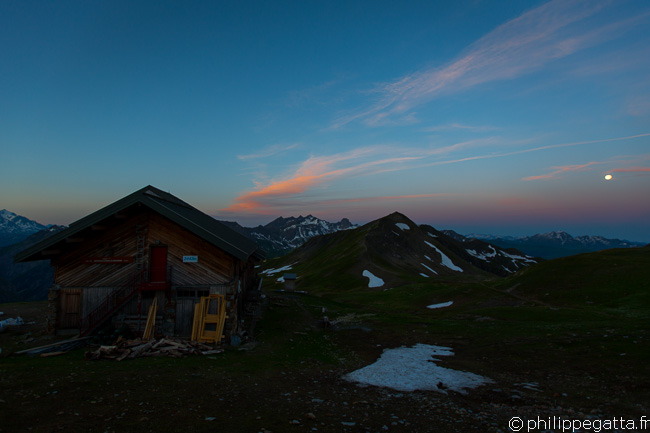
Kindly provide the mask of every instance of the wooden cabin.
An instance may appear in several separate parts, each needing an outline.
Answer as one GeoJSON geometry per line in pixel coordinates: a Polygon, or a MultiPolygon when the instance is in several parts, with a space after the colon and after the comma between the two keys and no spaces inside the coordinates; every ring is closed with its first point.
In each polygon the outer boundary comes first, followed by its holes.
{"type": "Polygon", "coordinates": [[[264,258],[264,254],[254,241],[233,230],[176,197],[152,186],[147,186],[71,224],[68,228],[17,254],[15,262],[49,259],[54,269],[54,283],[48,295],[50,310],[48,325],[50,332],[87,335],[111,322],[117,327],[128,324],[135,333],[142,333],[153,298],[157,297],[156,334],[189,337],[192,331],[194,307],[203,295],[220,294],[226,296],[227,320],[225,326],[226,337],[240,333],[243,299],[247,292],[257,290],[255,264],[264,258]]]}
{"type": "Polygon", "coordinates": [[[297,277],[297,274],[293,273],[285,273],[283,277],[284,285],[286,291],[294,291],[295,289],[295,285],[297,277]]]}

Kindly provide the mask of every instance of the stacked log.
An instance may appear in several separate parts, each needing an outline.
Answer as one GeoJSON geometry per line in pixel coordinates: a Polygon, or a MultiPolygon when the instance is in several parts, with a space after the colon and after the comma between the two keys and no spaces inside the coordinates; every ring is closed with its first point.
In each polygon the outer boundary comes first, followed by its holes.
{"type": "Polygon", "coordinates": [[[170,338],[169,337],[156,340],[143,341],[142,339],[138,338],[134,340],[128,340],[120,338],[112,345],[107,346],[103,345],[96,349],[85,352],[84,358],[88,360],[94,360],[107,359],[119,361],[126,359],[157,356],[182,357],[189,355],[211,355],[223,352],[223,349],[193,341],[170,338]]]}

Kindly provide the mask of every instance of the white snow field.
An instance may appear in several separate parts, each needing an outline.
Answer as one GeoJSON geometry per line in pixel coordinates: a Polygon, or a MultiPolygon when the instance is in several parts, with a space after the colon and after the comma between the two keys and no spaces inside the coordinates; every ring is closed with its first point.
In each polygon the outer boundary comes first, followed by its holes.
{"type": "Polygon", "coordinates": [[[465,250],[471,255],[482,260],[486,261],[490,258],[494,258],[497,254],[497,252],[492,245],[488,245],[489,247],[492,251],[491,253],[478,253],[477,251],[469,249],[465,250]]]}
{"type": "Polygon", "coordinates": [[[468,388],[474,388],[493,381],[491,379],[468,372],[450,369],[438,366],[432,361],[440,361],[433,356],[453,356],[452,348],[422,344],[418,344],[410,348],[404,347],[385,350],[376,362],[344,376],[346,380],[363,384],[386,387],[401,391],[430,390],[446,393],[448,389],[464,394],[468,388]]]}
{"type": "Polygon", "coordinates": [[[297,264],[295,263],[280,268],[274,269],[268,269],[261,272],[263,274],[268,275],[270,276],[275,274],[276,273],[285,271],[291,269],[293,265],[297,264]]]}
{"type": "Polygon", "coordinates": [[[433,304],[426,307],[429,309],[435,309],[447,307],[452,305],[453,303],[453,301],[450,301],[446,302],[437,304],[433,304]]]}
{"type": "Polygon", "coordinates": [[[453,264],[453,262],[439,249],[434,245],[426,241],[424,241],[425,243],[436,250],[441,256],[442,262],[441,264],[451,269],[456,271],[463,272],[463,269],[453,264]]]}
{"type": "Polygon", "coordinates": [[[403,231],[408,230],[410,230],[410,228],[407,224],[403,223],[395,223],[395,225],[403,231]]]}
{"type": "Polygon", "coordinates": [[[432,269],[423,263],[420,264],[423,266],[433,273],[433,274],[438,275],[436,271],[432,269]]]}
{"type": "Polygon", "coordinates": [[[371,288],[380,287],[384,285],[384,281],[380,278],[374,275],[369,271],[368,270],[364,270],[362,274],[365,277],[369,278],[369,280],[368,287],[371,288]]]}

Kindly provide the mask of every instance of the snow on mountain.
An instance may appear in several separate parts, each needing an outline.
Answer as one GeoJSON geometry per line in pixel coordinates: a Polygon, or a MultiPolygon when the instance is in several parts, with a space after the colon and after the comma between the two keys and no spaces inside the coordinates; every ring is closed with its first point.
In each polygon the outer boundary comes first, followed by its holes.
{"type": "Polygon", "coordinates": [[[43,225],[37,222],[16,214],[10,211],[4,209],[0,211],[0,246],[10,245],[21,241],[33,234],[50,226],[43,225]]]}
{"type": "Polygon", "coordinates": [[[450,258],[443,253],[439,248],[427,241],[424,241],[427,245],[435,249],[441,257],[441,264],[446,267],[452,270],[460,272],[463,272],[463,269],[455,265],[450,258]]]}
{"type": "Polygon", "coordinates": [[[345,218],[337,223],[332,223],[322,220],[311,215],[305,217],[301,216],[297,217],[279,218],[264,226],[259,226],[250,231],[251,236],[255,239],[271,242],[276,248],[285,249],[292,249],[298,247],[311,238],[317,236],[357,227],[353,225],[345,218]]]}
{"type": "Polygon", "coordinates": [[[492,245],[488,245],[488,247],[492,251],[488,253],[484,252],[481,253],[471,249],[466,249],[467,252],[471,255],[481,260],[488,260],[491,258],[496,257],[497,253],[497,252],[492,245]]]}
{"type": "Polygon", "coordinates": [[[608,239],[602,236],[572,236],[568,233],[563,231],[555,231],[523,237],[497,236],[478,234],[460,235],[452,231],[444,231],[447,235],[462,242],[468,242],[472,239],[478,239],[503,248],[515,248],[529,255],[549,259],[612,248],[626,248],[643,246],[643,243],[633,242],[617,239],[608,239]]]}
{"type": "MultiPolygon", "coordinates": [[[[438,275],[438,273],[434,270],[432,269],[428,266],[423,263],[420,263],[422,266],[426,268],[431,272],[436,275],[438,275]]],[[[428,259],[432,261],[428,256],[424,256],[428,259]]],[[[424,274],[420,274],[423,275],[424,275],[428,277],[428,275],[424,274]]]]}
{"type": "Polygon", "coordinates": [[[499,246],[491,241],[480,240],[474,237],[466,237],[450,230],[437,231],[429,226],[425,226],[429,233],[436,232],[440,234],[439,239],[449,249],[459,257],[475,266],[492,273],[503,276],[516,272],[522,268],[538,262],[540,260],[517,249],[513,248],[504,248],[499,246]]]}
{"type": "Polygon", "coordinates": [[[384,281],[380,278],[376,276],[369,271],[368,270],[364,270],[362,274],[362,276],[367,278],[369,279],[368,286],[368,287],[373,288],[380,287],[384,285],[384,281]]]}
{"type": "Polygon", "coordinates": [[[351,223],[347,218],[343,218],[340,222],[332,223],[310,215],[304,216],[284,218],[280,217],[263,226],[262,225],[252,228],[243,227],[236,223],[223,221],[223,223],[255,240],[267,253],[268,258],[284,254],[300,246],[313,237],[333,233],[342,230],[347,230],[356,228],[359,226],[351,223]]]}

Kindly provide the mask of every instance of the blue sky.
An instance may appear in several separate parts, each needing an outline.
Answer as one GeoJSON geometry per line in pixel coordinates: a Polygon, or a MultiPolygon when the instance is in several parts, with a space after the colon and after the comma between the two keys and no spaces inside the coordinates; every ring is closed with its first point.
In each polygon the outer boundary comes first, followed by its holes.
{"type": "Polygon", "coordinates": [[[249,226],[268,222],[276,217],[311,214],[331,221],[346,217],[360,224],[396,211],[440,229],[513,235],[564,230],[574,235],[593,234],[650,242],[650,31],[650,4],[645,1],[561,1],[355,2],[196,2],[4,1],[0,3],[0,206],[43,223],[67,224],[150,183],[176,195],[209,214],[249,226]]]}

